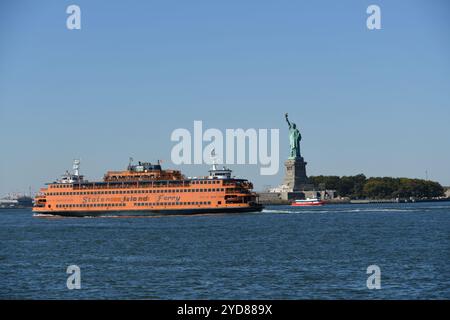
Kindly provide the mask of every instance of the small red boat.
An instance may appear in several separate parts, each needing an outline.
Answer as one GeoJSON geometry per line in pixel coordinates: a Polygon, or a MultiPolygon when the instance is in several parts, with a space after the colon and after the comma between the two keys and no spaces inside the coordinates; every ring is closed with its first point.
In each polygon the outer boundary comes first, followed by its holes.
{"type": "Polygon", "coordinates": [[[324,201],[318,200],[320,199],[315,198],[315,199],[296,200],[290,205],[293,206],[321,206],[325,204],[324,201]]]}

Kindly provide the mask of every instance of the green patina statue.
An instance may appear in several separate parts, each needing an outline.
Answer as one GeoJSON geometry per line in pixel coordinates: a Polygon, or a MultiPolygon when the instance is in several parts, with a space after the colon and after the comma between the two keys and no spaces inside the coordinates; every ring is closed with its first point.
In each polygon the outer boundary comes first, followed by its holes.
{"type": "Polygon", "coordinates": [[[302,138],[300,132],[297,128],[295,123],[291,123],[288,118],[288,113],[286,113],[285,116],[287,122],[289,126],[289,132],[290,150],[290,154],[289,159],[297,159],[301,157],[300,150],[300,142],[302,138]]]}

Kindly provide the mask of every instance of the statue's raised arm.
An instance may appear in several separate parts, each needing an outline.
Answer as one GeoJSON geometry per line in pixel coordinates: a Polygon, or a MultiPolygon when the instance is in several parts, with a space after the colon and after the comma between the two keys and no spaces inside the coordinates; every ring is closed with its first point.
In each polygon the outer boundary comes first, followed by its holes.
{"type": "Polygon", "coordinates": [[[285,113],[285,118],[289,126],[289,128],[291,128],[291,124],[288,118],[288,113],[285,113]]]}

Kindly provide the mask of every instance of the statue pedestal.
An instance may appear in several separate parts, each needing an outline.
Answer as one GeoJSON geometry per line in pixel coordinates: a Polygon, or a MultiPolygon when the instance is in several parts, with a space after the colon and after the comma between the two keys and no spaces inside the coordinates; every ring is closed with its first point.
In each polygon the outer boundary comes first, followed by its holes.
{"type": "Polygon", "coordinates": [[[304,161],[303,156],[295,159],[289,159],[285,161],[285,172],[284,185],[288,186],[291,191],[294,192],[310,190],[314,187],[309,183],[306,173],[306,166],[307,162],[304,161]]]}

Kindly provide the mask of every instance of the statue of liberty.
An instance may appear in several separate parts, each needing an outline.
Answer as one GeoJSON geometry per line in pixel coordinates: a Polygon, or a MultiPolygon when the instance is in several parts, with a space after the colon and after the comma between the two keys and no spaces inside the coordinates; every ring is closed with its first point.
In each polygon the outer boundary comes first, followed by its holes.
{"type": "Polygon", "coordinates": [[[289,159],[297,159],[301,157],[300,150],[300,142],[302,138],[300,132],[297,128],[295,123],[291,123],[288,118],[288,113],[286,113],[285,116],[287,122],[289,126],[289,132],[290,150],[290,154],[289,159]]]}

